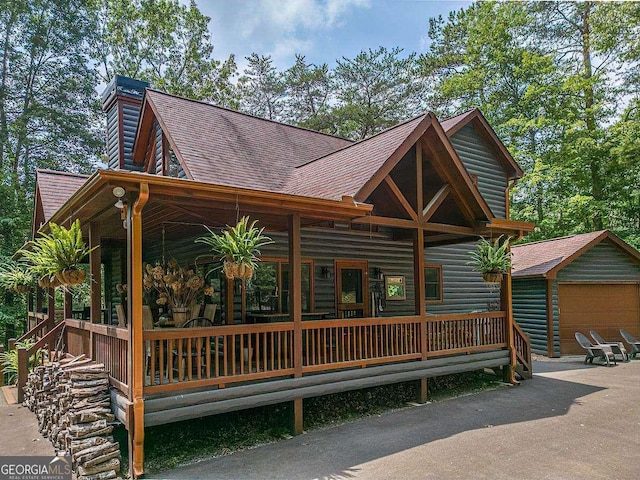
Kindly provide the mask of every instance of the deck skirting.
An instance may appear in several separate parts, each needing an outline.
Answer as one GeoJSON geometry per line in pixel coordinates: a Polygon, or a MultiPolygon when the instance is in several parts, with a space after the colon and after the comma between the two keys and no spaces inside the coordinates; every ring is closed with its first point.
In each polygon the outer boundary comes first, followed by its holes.
{"type": "Polygon", "coordinates": [[[217,414],[291,401],[297,398],[307,398],[377,386],[488,368],[499,367],[509,364],[509,350],[493,351],[418,361],[306,376],[301,378],[290,378],[255,384],[145,399],[145,411],[144,420],[145,426],[154,426],[217,414]]]}

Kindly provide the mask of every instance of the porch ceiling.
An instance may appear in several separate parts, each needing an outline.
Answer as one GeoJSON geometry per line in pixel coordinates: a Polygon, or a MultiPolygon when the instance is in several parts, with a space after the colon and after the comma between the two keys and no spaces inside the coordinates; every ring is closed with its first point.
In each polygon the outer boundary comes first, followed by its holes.
{"type": "Polygon", "coordinates": [[[146,174],[110,170],[96,172],[58,211],[50,220],[63,225],[77,217],[87,229],[90,222],[100,222],[103,238],[125,239],[127,235],[122,223],[120,208],[114,208],[117,198],[111,193],[115,186],[123,187],[126,193],[123,199],[131,209],[138,196],[140,184],[145,183],[149,185],[149,200],[143,211],[143,231],[150,236],[160,235],[164,223],[184,223],[183,234],[192,229],[201,232],[203,224],[212,227],[234,224],[239,216],[248,215],[259,221],[260,225],[272,230],[287,230],[287,216],[295,213],[300,214],[302,225],[310,225],[325,220],[346,221],[368,214],[373,206],[356,202],[349,198],[339,201],[296,196],[253,190],[213,185],[205,183],[146,174]]]}

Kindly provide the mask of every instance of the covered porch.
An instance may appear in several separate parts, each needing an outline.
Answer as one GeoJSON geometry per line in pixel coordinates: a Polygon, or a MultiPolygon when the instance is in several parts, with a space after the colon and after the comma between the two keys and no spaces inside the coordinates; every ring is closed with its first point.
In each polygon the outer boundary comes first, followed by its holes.
{"type": "MultiPolygon", "coordinates": [[[[91,299],[88,319],[75,319],[69,297],[60,322],[54,316],[33,312],[34,329],[26,335],[41,337],[37,345],[53,344],[54,333],[63,333],[65,351],[75,355],[83,354],[106,366],[111,376],[113,409],[129,432],[134,472],[142,473],[144,427],[284,401],[293,401],[293,431],[299,434],[303,430],[302,398],[408,380],[420,380],[419,401],[426,401],[427,377],[483,368],[505,367],[505,378],[515,382],[514,371],[519,362],[531,371],[528,339],[512,320],[509,276],[505,276],[501,286],[488,289],[497,298],[482,311],[430,313],[427,290],[435,288],[425,277],[425,251],[433,245],[467,242],[481,235],[518,234],[527,226],[498,220],[473,227],[428,222],[425,212],[414,220],[373,215],[373,205],[345,198],[340,202],[211,185],[165,177],[99,170],[52,219],[61,223],[80,217],[91,245],[100,245],[89,258],[91,299]],[[239,215],[250,215],[274,237],[275,245],[264,256],[264,271],[273,275],[271,298],[266,303],[247,282],[229,280],[215,273],[206,280],[215,287],[213,326],[189,328],[161,327],[154,308],[153,326],[144,321],[148,304],[142,281],[144,265],[170,256],[183,264],[206,271],[213,260],[193,239],[204,233],[203,224],[215,229],[235,222],[239,215]],[[402,277],[401,293],[380,307],[388,293],[384,276],[402,277]],[[114,186],[126,191],[122,208],[114,208],[114,186]],[[121,300],[126,319],[118,318],[116,302],[121,300]],[[104,295],[126,284],[126,294],[104,295]]],[[[56,308],[49,291],[49,313],[56,308]]]]}

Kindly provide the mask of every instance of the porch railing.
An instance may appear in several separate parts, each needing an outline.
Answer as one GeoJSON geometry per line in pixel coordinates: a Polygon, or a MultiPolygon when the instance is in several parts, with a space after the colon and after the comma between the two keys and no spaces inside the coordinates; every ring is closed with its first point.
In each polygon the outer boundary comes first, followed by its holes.
{"type": "Polygon", "coordinates": [[[532,378],[532,355],[529,335],[523,331],[521,327],[516,323],[513,324],[514,334],[514,347],[517,359],[523,367],[521,374],[527,378],[532,378]]]}
{"type": "MultiPolygon", "coordinates": [[[[507,321],[505,311],[438,315],[324,320],[311,320],[302,322],[302,357],[299,361],[304,374],[386,363],[413,361],[441,356],[477,352],[507,347],[506,325],[507,321]]],[[[156,329],[143,331],[144,358],[132,360],[134,365],[143,362],[146,394],[165,391],[206,386],[222,387],[241,382],[293,376],[295,372],[294,343],[294,326],[292,322],[179,329],[156,329]]],[[[75,355],[83,354],[95,361],[104,364],[109,373],[112,385],[126,394],[130,375],[128,359],[128,330],[74,319],[66,319],[64,323],[66,351],[75,355]]]]}
{"type": "MultiPolygon", "coordinates": [[[[506,348],[506,312],[477,313],[403,317],[304,321],[302,325],[302,372],[308,373],[394,362],[413,361],[425,358],[506,348]]],[[[294,374],[293,325],[290,321],[269,324],[225,326],[166,330],[158,329],[144,331],[145,351],[145,392],[150,393],[209,385],[222,386],[233,383],[277,377],[290,376],[294,374]]]]}
{"type": "Polygon", "coordinates": [[[50,319],[48,315],[44,313],[28,312],[27,323],[28,331],[16,340],[19,341],[23,341],[29,339],[36,341],[44,335],[55,326],[55,319],[50,319]]]}
{"type": "Polygon", "coordinates": [[[104,364],[110,375],[110,383],[125,394],[128,390],[128,329],[99,324],[73,319],[65,319],[67,352],[73,355],[84,354],[96,362],[104,364]]]}

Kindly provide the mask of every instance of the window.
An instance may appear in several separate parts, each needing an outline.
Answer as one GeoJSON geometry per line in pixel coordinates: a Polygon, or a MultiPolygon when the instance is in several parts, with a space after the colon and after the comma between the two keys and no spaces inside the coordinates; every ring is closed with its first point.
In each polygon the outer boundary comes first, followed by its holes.
{"type": "Polygon", "coordinates": [[[443,299],[442,265],[425,265],[424,269],[425,283],[425,296],[427,303],[432,303],[441,302],[443,299]]]}
{"type": "MultiPolygon", "coordinates": [[[[265,313],[287,313],[289,306],[289,264],[282,260],[270,260],[258,263],[253,280],[247,283],[247,311],[265,313]]],[[[312,274],[313,270],[311,261],[302,261],[302,312],[312,312],[312,274]]]]}

